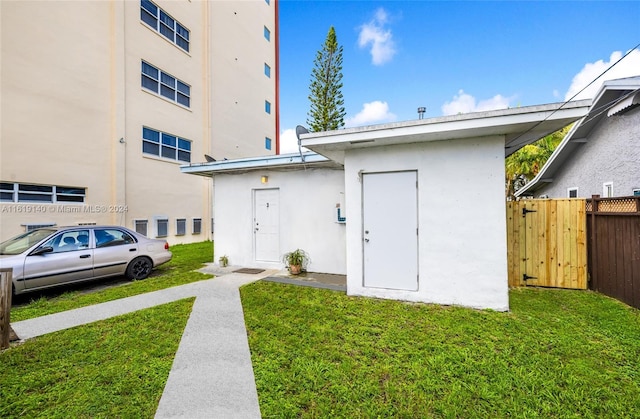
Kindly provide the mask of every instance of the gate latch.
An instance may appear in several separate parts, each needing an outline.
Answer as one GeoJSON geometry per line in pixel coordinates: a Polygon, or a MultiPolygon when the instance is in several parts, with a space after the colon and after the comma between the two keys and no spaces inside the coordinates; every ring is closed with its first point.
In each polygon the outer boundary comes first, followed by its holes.
{"type": "Polygon", "coordinates": [[[522,211],[522,216],[525,217],[527,213],[529,213],[538,212],[535,210],[530,210],[526,208],[523,208],[522,211]]]}
{"type": "Polygon", "coordinates": [[[527,274],[523,274],[523,281],[526,281],[530,279],[537,279],[537,277],[529,276],[527,274]]]}

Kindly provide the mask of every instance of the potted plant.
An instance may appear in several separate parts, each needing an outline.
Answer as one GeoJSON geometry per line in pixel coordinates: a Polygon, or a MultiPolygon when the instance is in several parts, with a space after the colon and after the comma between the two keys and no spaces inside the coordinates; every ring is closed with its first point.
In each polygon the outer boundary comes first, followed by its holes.
{"type": "Polygon", "coordinates": [[[224,255],[219,258],[219,265],[222,267],[227,267],[229,262],[228,257],[229,256],[224,255]]]}
{"type": "Polygon", "coordinates": [[[306,269],[307,265],[310,261],[310,257],[304,250],[300,249],[295,250],[284,254],[282,260],[285,264],[292,275],[297,275],[306,269]]]}

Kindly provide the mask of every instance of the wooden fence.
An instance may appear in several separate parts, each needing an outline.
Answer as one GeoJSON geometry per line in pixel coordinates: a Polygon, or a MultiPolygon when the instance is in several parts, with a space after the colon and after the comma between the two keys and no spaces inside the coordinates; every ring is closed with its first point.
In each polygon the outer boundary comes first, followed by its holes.
{"type": "Polygon", "coordinates": [[[640,309],[640,197],[606,198],[595,196],[586,202],[587,216],[587,228],[589,240],[589,270],[591,278],[590,288],[624,302],[632,306],[640,309]]]}
{"type": "Polygon", "coordinates": [[[10,317],[12,290],[12,269],[0,268],[0,350],[8,348],[9,346],[11,336],[10,317]]]}
{"type": "Polygon", "coordinates": [[[581,289],[587,289],[587,282],[586,212],[584,199],[546,199],[544,200],[524,200],[507,202],[507,248],[509,286],[536,286],[581,289]]]}

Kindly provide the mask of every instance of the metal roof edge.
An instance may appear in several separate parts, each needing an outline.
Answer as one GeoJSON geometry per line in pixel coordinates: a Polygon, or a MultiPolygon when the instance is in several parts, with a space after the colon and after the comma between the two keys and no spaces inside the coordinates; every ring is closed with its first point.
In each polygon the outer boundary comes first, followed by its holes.
{"type": "Polygon", "coordinates": [[[180,166],[181,173],[193,174],[218,173],[238,171],[245,171],[255,169],[261,169],[273,167],[291,166],[309,164],[317,164],[332,161],[326,157],[314,152],[305,152],[301,154],[297,153],[284,154],[269,156],[255,157],[212,162],[194,163],[187,165],[180,166]]]}
{"type": "Polygon", "coordinates": [[[309,144],[313,144],[312,140],[334,136],[340,136],[358,133],[379,131],[391,129],[412,127],[434,125],[444,123],[451,123],[461,121],[478,120],[508,116],[515,116],[534,113],[555,112],[562,110],[585,107],[589,107],[592,103],[592,99],[583,99],[581,100],[528,106],[495,110],[476,112],[461,114],[435,117],[419,120],[413,120],[348,128],[336,130],[309,133],[301,135],[301,140],[305,140],[309,144]]]}

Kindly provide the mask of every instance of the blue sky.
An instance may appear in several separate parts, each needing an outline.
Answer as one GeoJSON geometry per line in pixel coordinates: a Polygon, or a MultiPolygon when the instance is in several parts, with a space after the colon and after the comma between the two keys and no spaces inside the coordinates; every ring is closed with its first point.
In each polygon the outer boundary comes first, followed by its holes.
{"type": "MultiPolygon", "coordinates": [[[[557,102],[566,100],[640,42],[640,1],[496,1],[312,1],[280,0],[280,107],[281,153],[297,151],[294,130],[296,125],[307,125],[309,87],[315,54],[322,46],[330,26],[335,26],[339,44],[343,46],[343,94],[345,102],[347,127],[417,119],[417,107],[426,106],[425,117],[557,102]]],[[[640,75],[640,50],[635,50],[616,66],[606,78],[640,75]]],[[[589,97],[600,86],[600,82],[577,98],[589,97]]]]}

